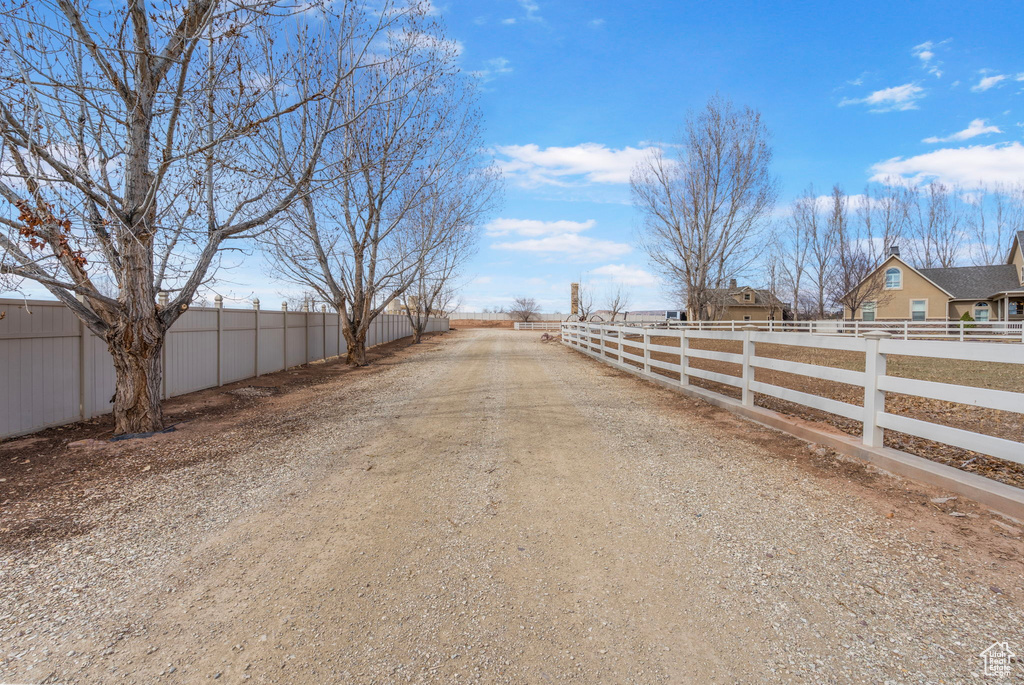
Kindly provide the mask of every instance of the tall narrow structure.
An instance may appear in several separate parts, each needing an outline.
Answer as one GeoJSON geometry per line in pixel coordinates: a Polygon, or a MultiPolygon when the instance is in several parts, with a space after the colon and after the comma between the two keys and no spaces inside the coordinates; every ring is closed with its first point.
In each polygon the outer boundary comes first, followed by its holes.
{"type": "Polygon", "coordinates": [[[579,306],[579,283],[571,283],[571,315],[578,315],[579,306]]]}

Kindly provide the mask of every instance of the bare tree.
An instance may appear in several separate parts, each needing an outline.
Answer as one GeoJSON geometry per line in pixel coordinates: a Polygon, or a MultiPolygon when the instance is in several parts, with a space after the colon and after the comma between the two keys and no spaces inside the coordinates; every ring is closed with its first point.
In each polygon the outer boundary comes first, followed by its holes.
{"type": "Polygon", "coordinates": [[[461,174],[454,173],[443,188],[435,187],[428,190],[426,199],[411,214],[412,227],[408,232],[409,239],[413,242],[412,253],[416,261],[413,282],[405,294],[405,312],[413,329],[414,343],[419,343],[431,317],[450,306],[455,296],[455,281],[464,265],[474,252],[477,238],[477,226],[484,215],[493,208],[498,192],[498,175],[492,166],[481,169],[471,166],[461,174]]]}
{"type": "Polygon", "coordinates": [[[318,16],[315,30],[294,30],[293,5],[274,0],[228,3],[223,0],[185,0],[150,9],[140,0],[109,6],[74,0],[20,4],[5,9],[0,25],[0,197],[15,211],[0,221],[0,272],[40,283],[107,344],[118,380],[113,401],[116,434],[153,431],[162,427],[160,354],[167,331],[215,271],[224,245],[254,235],[276,219],[304,190],[315,165],[280,159],[270,163],[260,135],[272,121],[305,121],[307,162],[320,152],[335,105],[335,92],[355,68],[343,59],[345,45],[361,36],[365,45],[376,39],[359,29],[364,19],[353,0],[307,9],[318,16]],[[172,295],[168,306],[157,305],[158,291],[172,295]],[[274,41],[283,29],[294,35],[291,41],[274,41]]]}
{"type": "Polygon", "coordinates": [[[856,218],[860,222],[859,233],[862,239],[866,241],[865,247],[872,262],[879,263],[888,253],[889,248],[898,244],[908,229],[912,192],[903,185],[888,185],[874,188],[868,186],[855,210],[856,218]]]}
{"type": "Polygon", "coordinates": [[[1006,258],[1007,251],[1014,235],[1019,231],[1024,230],[1024,184],[1005,185],[997,184],[991,187],[983,187],[971,194],[968,202],[966,223],[972,240],[971,259],[975,265],[992,265],[1002,263],[1006,258]]]}
{"type": "Polygon", "coordinates": [[[589,284],[585,283],[581,279],[579,285],[577,299],[577,315],[579,321],[589,321],[594,316],[595,306],[595,301],[593,289],[589,284]]]}
{"type": "Polygon", "coordinates": [[[513,320],[523,322],[528,322],[539,314],[539,309],[535,299],[527,297],[518,297],[514,299],[508,312],[513,320]]]}
{"type": "Polygon", "coordinates": [[[763,290],[766,291],[766,302],[768,309],[768,318],[772,320],[784,318],[785,307],[778,295],[783,289],[787,280],[787,271],[785,267],[788,255],[778,236],[773,236],[769,243],[761,269],[764,286],[763,290]]]}
{"type": "MultiPolygon", "coordinates": [[[[445,37],[442,25],[425,4],[409,17],[403,31],[392,32],[376,46],[379,62],[345,83],[340,99],[341,129],[329,139],[316,175],[322,192],[309,193],[290,215],[288,222],[269,234],[269,252],[279,275],[317,291],[340,315],[350,364],[366,365],[366,339],[370,324],[393,299],[401,297],[415,280],[424,246],[416,222],[416,208],[446,190],[446,183],[471,168],[485,166],[475,90],[456,65],[457,46],[445,37]]],[[[294,145],[279,144],[279,156],[294,156],[294,145]]],[[[445,241],[443,233],[433,235],[439,245],[445,241]]]]}
{"type": "MultiPolygon", "coordinates": [[[[828,218],[827,230],[834,237],[835,249],[835,268],[834,275],[829,284],[831,289],[831,300],[849,310],[852,318],[865,302],[883,303],[887,298],[883,276],[874,272],[878,264],[871,236],[872,224],[868,221],[852,221],[848,198],[837,184],[830,198],[831,207],[828,218]]],[[[857,213],[863,219],[863,213],[857,213]]]]}
{"type": "Polygon", "coordinates": [[[817,318],[824,318],[830,302],[830,296],[834,290],[833,283],[837,268],[836,262],[838,239],[835,229],[835,221],[822,216],[821,202],[818,198],[805,196],[803,210],[805,217],[806,239],[808,243],[806,278],[811,288],[811,300],[813,316],[817,318]]]}
{"type": "Polygon", "coordinates": [[[742,275],[761,250],[757,237],[770,215],[777,193],[777,184],[769,169],[772,156],[767,130],[758,112],[749,108],[737,109],[730,102],[715,95],[700,112],[689,115],[677,153],[671,160],[663,149],[656,149],[634,169],[631,181],[634,203],[643,216],[643,247],[674,293],[685,297],[689,319],[711,319],[713,292],[726,286],[730,279],[742,275]]]}
{"type": "Polygon", "coordinates": [[[909,231],[912,238],[909,250],[913,265],[918,268],[954,267],[960,259],[964,241],[963,211],[957,199],[959,191],[936,181],[922,188],[912,188],[911,194],[909,231]]]}
{"type": "Polygon", "coordinates": [[[605,295],[606,308],[610,311],[610,321],[616,321],[620,315],[624,315],[631,305],[632,299],[632,294],[622,283],[611,285],[605,295]]]}
{"type": "Polygon", "coordinates": [[[793,309],[797,312],[798,304],[803,298],[803,287],[808,265],[808,256],[813,239],[819,229],[820,219],[814,187],[810,185],[805,192],[793,202],[790,215],[783,227],[782,237],[778,242],[780,251],[785,255],[780,261],[780,279],[785,285],[791,295],[793,309]]]}

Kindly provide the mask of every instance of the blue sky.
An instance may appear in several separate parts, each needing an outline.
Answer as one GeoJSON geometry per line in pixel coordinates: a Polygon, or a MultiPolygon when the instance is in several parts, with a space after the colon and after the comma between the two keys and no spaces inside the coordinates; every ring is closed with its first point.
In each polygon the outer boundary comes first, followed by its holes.
{"type": "Polygon", "coordinates": [[[675,139],[687,110],[701,107],[715,92],[760,110],[773,135],[774,168],[781,181],[780,205],[785,205],[812,182],[824,193],[836,182],[855,194],[875,175],[899,174],[907,178],[941,178],[968,186],[978,182],[1024,178],[1024,153],[1019,142],[1024,131],[1024,54],[1018,49],[1024,9],[1011,2],[642,2],[511,0],[435,0],[453,35],[462,45],[462,67],[479,73],[488,137],[506,174],[507,201],[483,239],[464,296],[466,307],[496,306],[519,294],[534,296],[548,309],[566,310],[569,282],[580,277],[592,283],[598,302],[611,281],[620,280],[633,289],[633,309],[674,305],[657,284],[636,241],[636,214],[629,205],[628,170],[644,146],[675,139]]]}
{"type": "MultiPolygon", "coordinates": [[[[674,140],[688,109],[700,108],[715,93],[760,110],[773,135],[774,167],[782,188],[778,213],[811,182],[824,194],[835,182],[855,194],[874,176],[895,175],[915,179],[937,178],[969,187],[980,181],[1024,180],[1024,54],[1019,47],[1024,11],[1019,3],[991,0],[984,2],[779,2],[720,0],[713,2],[632,2],[596,0],[432,0],[461,49],[460,65],[479,79],[487,142],[505,172],[506,202],[483,232],[478,253],[466,272],[463,304],[468,310],[507,305],[515,295],[534,296],[547,311],[566,311],[571,280],[590,281],[600,307],[603,293],[617,281],[633,290],[632,309],[677,308],[659,285],[636,242],[636,214],[629,203],[629,170],[648,146],[674,140]]],[[[221,272],[216,287],[234,307],[256,295],[273,308],[296,287],[269,280],[257,255],[221,272]]],[[[45,296],[41,288],[28,286],[28,296],[45,296]]]]}

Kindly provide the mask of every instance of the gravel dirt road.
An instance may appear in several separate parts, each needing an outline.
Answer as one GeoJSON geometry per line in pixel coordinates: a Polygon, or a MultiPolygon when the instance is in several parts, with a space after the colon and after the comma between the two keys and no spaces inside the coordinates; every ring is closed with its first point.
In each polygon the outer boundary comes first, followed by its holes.
{"type": "Polygon", "coordinates": [[[654,683],[956,683],[982,680],[979,653],[998,639],[1024,655],[1024,584],[1019,527],[999,522],[968,503],[931,503],[939,494],[808,450],[801,443],[627,376],[527,332],[480,330],[455,333],[351,382],[318,386],[315,400],[296,408],[292,425],[243,448],[288,464],[245,486],[203,488],[175,477],[145,501],[110,514],[77,541],[5,555],[0,589],[17,593],[17,607],[7,613],[0,681],[32,682],[233,683],[549,682],[654,683]],[[96,587],[83,580],[101,564],[129,565],[96,587]],[[100,598],[68,609],[61,587],[100,598]],[[163,532],[119,536],[137,517],[163,532]],[[73,562],[75,545],[88,545],[90,563],[73,562]],[[183,500],[201,513],[182,515],[183,500]]]}

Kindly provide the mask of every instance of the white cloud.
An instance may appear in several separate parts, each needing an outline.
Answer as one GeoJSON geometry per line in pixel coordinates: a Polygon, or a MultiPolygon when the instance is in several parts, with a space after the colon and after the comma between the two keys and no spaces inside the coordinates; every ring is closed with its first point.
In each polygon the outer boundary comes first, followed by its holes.
{"type": "Polygon", "coordinates": [[[635,287],[656,287],[659,283],[657,277],[650,273],[642,269],[622,264],[607,264],[591,271],[592,274],[596,275],[609,277],[613,282],[635,287]]]}
{"type": "Polygon", "coordinates": [[[540,238],[493,244],[494,249],[540,253],[546,253],[552,256],[556,255],[576,261],[599,261],[622,256],[632,251],[631,247],[626,244],[571,233],[540,238]]]}
{"type": "Polygon", "coordinates": [[[867,104],[873,112],[904,111],[918,108],[916,101],[924,97],[925,91],[921,86],[911,83],[875,91],[863,98],[845,98],[839,103],[839,107],[855,104],[867,104]]]}
{"type": "Polygon", "coordinates": [[[570,147],[553,147],[541,148],[535,144],[499,146],[495,150],[499,157],[499,163],[507,177],[526,187],[545,185],[567,186],[588,183],[627,184],[633,169],[652,149],[627,147],[618,149],[595,143],[586,143],[570,147]]]}
{"type": "Polygon", "coordinates": [[[594,219],[581,222],[567,220],[551,221],[499,218],[489,223],[486,228],[487,235],[506,236],[514,235],[525,239],[492,244],[492,248],[502,250],[538,253],[545,253],[549,256],[570,259],[574,261],[598,261],[619,257],[632,251],[632,247],[627,244],[581,235],[596,225],[594,219]]]}
{"type": "Polygon", "coordinates": [[[526,19],[530,21],[543,21],[542,17],[539,16],[539,4],[533,0],[519,0],[519,3],[526,13],[526,19]]]}
{"type": "Polygon", "coordinates": [[[997,74],[999,75],[986,76],[982,77],[980,81],[975,85],[971,87],[971,90],[975,92],[983,92],[997,86],[1010,77],[1004,74],[997,74]]]}
{"type": "Polygon", "coordinates": [[[928,41],[913,47],[911,53],[921,61],[921,67],[931,74],[937,77],[941,77],[943,73],[941,69],[942,62],[935,59],[937,49],[950,41],[948,39],[937,43],[932,41],[928,41]]]}
{"type": "Polygon", "coordinates": [[[513,69],[510,65],[509,60],[503,57],[498,57],[485,61],[485,68],[469,72],[471,76],[478,78],[484,82],[488,82],[492,81],[500,75],[512,73],[513,69]]]}
{"type": "Polygon", "coordinates": [[[967,128],[946,137],[932,137],[926,138],[921,142],[930,143],[953,142],[963,141],[982,135],[993,133],[1002,133],[1002,131],[998,126],[986,124],[986,120],[978,118],[971,121],[967,128]]]}
{"type": "Polygon", "coordinates": [[[505,25],[513,25],[517,23],[517,19],[513,17],[509,17],[511,18],[506,18],[501,20],[501,23],[505,25]]]}
{"type": "Polygon", "coordinates": [[[873,165],[871,169],[873,173],[871,180],[890,184],[902,182],[918,183],[936,180],[949,184],[972,188],[985,184],[1003,183],[1012,184],[1019,183],[1024,176],[1024,145],[1016,141],[1008,144],[981,145],[958,148],[946,148],[904,159],[897,157],[873,165]]]}
{"type": "Polygon", "coordinates": [[[596,18],[588,21],[588,26],[592,28],[597,28],[602,26],[606,23],[605,19],[601,18],[596,18]]]}
{"type": "Polygon", "coordinates": [[[580,233],[594,227],[597,223],[593,220],[579,222],[567,220],[547,221],[525,219],[497,218],[488,223],[485,227],[485,232],[491,236],[504,236],[512,234],[527,237],[537,237],[554,235],[580,233]]]}

